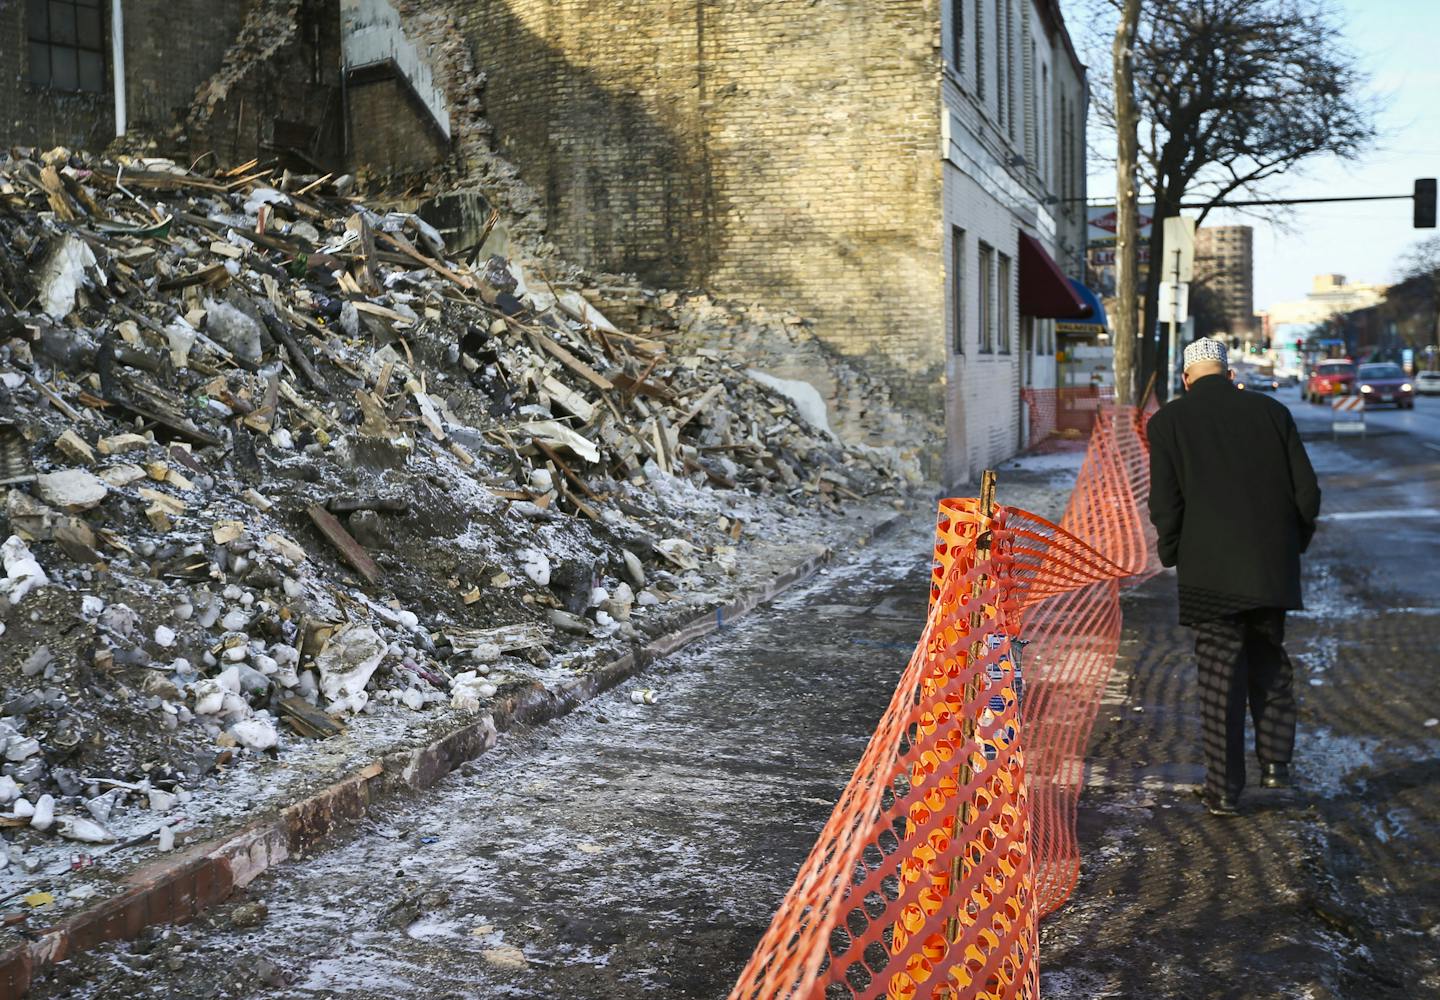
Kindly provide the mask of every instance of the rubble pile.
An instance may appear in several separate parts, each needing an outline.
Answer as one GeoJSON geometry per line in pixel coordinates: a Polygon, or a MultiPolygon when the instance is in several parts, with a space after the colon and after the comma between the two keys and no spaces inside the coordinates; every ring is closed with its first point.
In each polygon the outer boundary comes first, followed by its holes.
{"type": "Polygon", "coordinates": [[[904,481],[894,452],[850,448],[803,416],[795,401],[719,351],[620,330],[579,289],[554,286],[500,256],[462,260],[419,215],[367,209],[346,177],[292,175],[254,162],[201,174],[162,159],[106,161],[59,149],[0,154],[0,483],[5,492],[0,607],[0,868],[23,858],[36,838],[115,841],[118,813],[145,809],[162,847],[197,784],[232,762],[341,732],[356,714],[387,707],[480,711],[527,669],[585,670],[603,644],[626,644],[709,602],[743,557],[743,546],[797,507],[837,511],[847,502],[892,494],[904,481]]]}

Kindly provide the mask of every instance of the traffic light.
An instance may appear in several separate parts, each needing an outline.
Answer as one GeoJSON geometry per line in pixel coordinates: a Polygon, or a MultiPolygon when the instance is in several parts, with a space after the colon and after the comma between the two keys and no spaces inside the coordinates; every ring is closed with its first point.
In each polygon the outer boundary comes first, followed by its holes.
{"type": "Polygon", "coordinates": [[[1437,182],[1435,178],[1415,179],[1413,198],[1413,228],[1435,228],[1437,213],[1437,182]]]}
{"type": "Polygon", "coordinates": [[[1304,345],[1304,341],[1298,338],[1295,342],[1295,350],[1297,354],[1303,353],[1304,345]]]}

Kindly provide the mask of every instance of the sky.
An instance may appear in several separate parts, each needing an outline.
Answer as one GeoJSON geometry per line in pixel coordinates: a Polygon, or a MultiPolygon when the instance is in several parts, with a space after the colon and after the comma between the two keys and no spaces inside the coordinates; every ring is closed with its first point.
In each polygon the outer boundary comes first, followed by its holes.
{"type": "MultiPolygon", "coordinates": [[[[1334,0],[1356,58],[1370,78],[1369,90],[1380,109],[1377,123],[1381,134],[1376,144],[1356,161],[1323,160],[1273,181],[1268,190],[1276,196],[1295,197],[1409,193],[1416,177],[1440,177],[1440,0],[1334,0]]],[[[1397,280],[1397,258],[1417,239],[1440,231],[1412,229],[1410,201],[1294,206],[1281,228],[1251,216],[1216,211],[1207,216],[1207,224],[1243,223],[1255,226],[1255,309],[1260,312],[1272,303],[1303,298],[1315,274],[1342,273],[1351,281],[1390,283],[1397,280]]],[[[1091,197],[1101,197],[1114,185],[1114,173],[1100,165],[1088,180],[1091,197]]]]}

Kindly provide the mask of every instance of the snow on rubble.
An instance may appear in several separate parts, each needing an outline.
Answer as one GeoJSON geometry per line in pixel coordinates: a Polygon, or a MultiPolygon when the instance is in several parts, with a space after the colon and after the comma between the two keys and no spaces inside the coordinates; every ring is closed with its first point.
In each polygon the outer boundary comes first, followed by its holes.
{"type": "Polygon", "coordinates": [[[161,159],[110,161],[62,150],[0,153],[0,478],[5,520],[0,529],[0,890],[23,889],[80,843],[90,852],[183,842],[228,786],[258,795],[278,762],[381,752],[413,719],[484,711],[509,689],[582,673],[770,571],[745,557],[793,533],[817,536],[851,506],[889,502],[916,474],[895,451],[844,446],[827,430],[817,398],[763,384],[725,355],[624,331],[576,288],[551,287],[503,257],[466,258],[415,214],[373,210],[349,193],[354,180],[291,176],[257,166],[198,174],[161,159]]]}

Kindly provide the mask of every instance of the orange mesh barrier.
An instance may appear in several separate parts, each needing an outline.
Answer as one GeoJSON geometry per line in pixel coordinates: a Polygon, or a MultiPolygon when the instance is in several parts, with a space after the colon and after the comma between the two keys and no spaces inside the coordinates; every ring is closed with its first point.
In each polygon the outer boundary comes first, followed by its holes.
{"type": "Polygon", "coordinates": [[[1019,509],[997,506],[989,517],[975,498],[940,502],[929,614],[920,641],[849,783],[731,995],[733,999],[791,997],[998,1000],[1038,997],[1038,919],[1065,901],[1079,874],[1073,819],[1083,781],[1083,753],[1120,637],[1119,581],[1151,572],[1154,547],[1141,510],[1149,483],[1141,417],[1131,408],[1104,407],[1061,525],[1019,509]]]}

